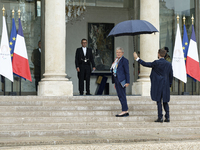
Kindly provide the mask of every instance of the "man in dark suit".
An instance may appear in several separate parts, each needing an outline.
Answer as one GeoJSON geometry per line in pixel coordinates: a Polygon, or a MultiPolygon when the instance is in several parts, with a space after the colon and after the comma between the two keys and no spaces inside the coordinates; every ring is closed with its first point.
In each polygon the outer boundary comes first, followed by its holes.
{"type": "Polygon", "coordinates": [[[41,41],[39,41],[38,44],[38,48],[33,50],[31,58],[31,60],[34,65],[34,72],[35,82],[36,92],[38,88],[38,83],[41,79],[41,41]]]}
{"type": "Polygon", "coordinates": [[[162,106],[161,99],[162,99],[165,112],[166,112],[165,117],[165,122],[170,122],[169,109],[168,103],[170,100],[170,88],[172,83],[173,77],[173,72],[171,63],[170,63],[164,59],[165,55],[166,55],[166,51],[162,49],[159,49],[158,52],[158,56],[159,60],[156,60],[152,62],[146,62],[140,59],[134,51],[134,53],[133,55],[137,62],[138,61],[143,66],[152,68],[151,75],[150,74],[151,84],[151,96],[152,100],[157,102],[158,114],[158,119],[154,121],[156,122],[163,122],[162,106]]]}
{"type": "Polygon", "coordinates": [[[84,89],[84,78],[86,81],[86,95],[91,95],[90,92],[90,81],[91,69],[91,65],[92,63],[93,71],[95,70],[95,65],[93,57],[92,51],[91,49],[86,47],[87,45],[87,41],[86,39],[82,39],[81,41],[82,47],[78,48],[77,48],[75,56],[75,63],[76,69],[78,73],[79,83],[79,89],[80,95],[83,95],[84,89]]]}

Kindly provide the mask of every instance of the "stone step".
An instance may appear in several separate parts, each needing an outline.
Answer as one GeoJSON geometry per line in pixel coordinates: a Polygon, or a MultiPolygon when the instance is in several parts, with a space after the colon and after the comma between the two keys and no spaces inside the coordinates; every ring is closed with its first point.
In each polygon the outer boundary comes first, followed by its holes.
{"type": "MultiPolygon", "coordinates": [[[[73,97],[69,96],[70,97],[66,96],[50,96],[52,97],[46,96],[2,96],[0,97],[0,101],[33,101],[31,102],[38,101],[72,101],[76,100],[83,101],[96,100],[96,101],[104,99],[102,100],[109,100],[113,101],[118,100],[118,97],[116,96],[101,96],[97,95],[99,96],[71,96],[73,97]]],[[[131,99],[136,100],[140,100],[142,99],[147,100],[147,99],[151,100],[149,96],[145,97],[137,96],[127,96],[128,99],[133,100],[131,99]]]]}
{"type": "Polygon", "coordinates": [[[114,138],[112,137],[106,137],[106,134],[104,137],[90,136],[78,135],[80,136],[64,136],[60,137],[56,136],[46,137],[45,136],[41,137],[40,136],[36,137],[17,137],[0,139],[0,145],[2,149],[11,150],[15,149],[16,150],[72,150],[89,150],[87,149],[94,150],[113,150],[111,149],[120,150],[142,150],[140,149],[149,150],[153,150],[157,149],[162,150],[168,149],[173,150],[177,149],[182,150],[199,150],[200,142],[198,141],[200,138],[199,136],[185,135],[177,136],[179,135],[165,135],[157,134],[159,135],[147,136],[129,136],[121,137],[119,136],[114,138]]]}
{"type": "MultiPolygon", "coordinates": [[[[64,100],[98,100],[96,101],[101,100],[118,100],[118,97],[116,96],[103,96],[100,95],[96,96],[76,96],[70,97],[67,99],[64,100]]],[[[187,96],[183,95],[171,95],[170,98],[170,100],[173,100],[171,101],[175,100],[179,101],[184,100],[200,100],[200,95],[191,95],[187,96]]],[[[151,97],[149,96],[138,96],[128,95],[127,98],[129,100],[147,100],[145,101],[151,100],[151,97]]]]}
{"type": "Polygon", "coordinates": [[[3,106],[43,106],[43,105],[45,101],[28,101],[24,100],[20,101],[15,101],[11,100],[13,101],[5,99],[3,102],[1,99],[0,104],[1,108],[3,106]]]}
{"type": "MultiPolygon", "coordinates": [[[[71,110],[76,111],[82,110],[89,111],[96,111],[103,110],[101,111],[119,110],[121,109],[121,105],[119,103],[118,105],[102,106],[104,105],[99,106],[85,105],[75,106],[77,105],[65,106],[0,106],[0,112],[5,112],[5,111],[9,112],[16,111],[73,111],[71,110]]],[[[184,111],[191,110],[200,110],[200,105],[170,105],[170,109],[171,111],[180,110],[186,110],[184,111]]],[[[155,105],[128,105],[129,109],[129,111],[142,110],[144,111],[149,110],[156,110],[157,108],[157,106],[155,105]]]]}
{"type": "Polygon", "coordinates": [[[177,135],[175,134],[182,135],[200,135],[200,127],[167,127],[163,128],[158,126],[162,123],[158,123],[156,124],[157,128],[149,128],[151,127],[145,128],[133,128],[135,127],[129,128],[117,128],[113,129],[109,128],[103,129],[67,129],[47,130],[33,130],[13,131],[1,131],[0,133],[0,137],[25,137],[44,136],[59,136],[76,135],[80,135],[101,136],[101,137],[106,135],[107,136],[115,137],[120,136],[132,136],[145,135],[158,134],[164,134],[171,135],[169,134],[177,135]]]}
{"type": "MultiPolygon", "coordinates": [[[[98,97],[94,97],[94,99],[89,99],[82,97],[85,99],[76,99],[70,100],[66,99],[57,99],[59,100],[53,99],[47,99],[49,100],[42,99],[44,100],[37,99],[33,100],[25,99],[20,100],[16,99],[15,101],[13,100],[11,100],[6,97],[3,99],[0,98],[0,106],[53,106],[57,105],[62,106],[75,105],[83,105],[87,104],[92,105],[108,105],[119,104],[119,100],[117,99],[95,99],[98,97]]],[[[183,105],[181,104],[193,105],[195,104],[200,105],[200,97],[199,97],[196,99],[191,98],[185,99],[170,99],[172,100],[168,103],[171,105],[176,104],[183,105]]],[[[134,99],[134,96],[132,96],[133,98],[127,100],[128,102],[128,104],[150,104],[155,105],[156,102],[151,100],[152,99],[134,99]]]]}
{"type": "Polygon", "coordinates": [[[199,138],[200,140],[200,135],[177,135],[169,134],[171,135],[163,134],[155,134],[149,135],[143,135],[119,136],[115,137],[103,135],[102,137],[94,135],[94,136],[81,135],[75,136],[77,135],[57,136],[51,136],[19,137],[6,137],[0,138],[0,145],[1,149],[11,150],[15,149],[24,150],[58,150],[64,150],[68,149],[73,150],[86,150],[90,149],[105,150],[110,149],[108,150],[114,149],[118,150],[125,149],[132,150],[138,148],[137,150],[146,149],[144,150],[166,149],[175,150],[173,149],[188,150],[198,150],[200,145],[199,138]],[[139,148],[137,147],[138,143],[140,146],[139,148]],[[176,145],[170,145],[174,143],[176,145]],[[36,145],[38,147],[32,147],[36,145]],[[159,146],[156,144],[158,142],[159,146]],[[31,146],[30,148],[26,146],[31,146]],[[22,146],[24,147],[17,147],[22,146]],[[97,147],[94,146],[97,145],[97,147]]]}
{"type": "MultiPolygon", "coordinates": [[[[73,111],[17,111],[0,113],[0,117],[62,117],[79,116],[114,116],[120,112],[120,110],[116,111],[117,110],[105,111],[91,111],[83,110],[75,111],[71,110],[73,111]]],[[[135,116],[152,115],[157,115],[157,110],[155,109],[153,110],[134,110],[129,112],[130,116],[135,116]]],[[[170,111],[170,115],[200,115],[200,110],[196,110],[192,109],[194,110],[178,110],[170,111]]]]}
{"type": "MultiPolygon", "coordinates": [[[[47,101],[43,100],[37,101],[28,101],[26,100],[16,101],[4,99],[5,100],[0,100],[0,106],[78,106],[82,105],[87,106],[107,106],[120,105],[120,104],[119,100],[98,100],[94,99],[84,100],[60,100],[56,101],[56,100],[47,101]]],[[[170,107],[172,105],[200,105],[200,98],[199,100],[195,99],[197,100],[185,99],[187,100],[171,100],[169,103],[170,107]]],[[[128,100],[128,105],[156,105],[156,102],[155,102],[151,100],[128,100]]]]}
{"type": "MultiPolygon", "coordinates": [[[[53,96],[49,97],[45,96],[2,96],[0,97],[0,101],[27,101],[31,102],[40,101],[74,101],[74,100],[79,101],[100,101],[98,100],[103,101],[101,100],[108,101],[114,101],[118,100],[118,97],[116,96],[101,96],[97,95],[99,96],[74,96],[70,97],[64,96],[53,96]]],[[[179,96],[177,96],[171,95],[170,100],[173,101],[183,101],[187,100],[188,101],[193,101],[200,100],[200,95],[184,96],[177,95],[179,96]]],[[[128,102],[129,100],[140,101],[151,101],[151,97],[149,96],[133,96],[129,95],[131,96],[127,96],[128,102]]]]}
{"type": "Polygon", "coordinates": [[[164,150],[198,150],[200,146],[200,142],[198,140],[194,140],[194,137],[189,137],[189,140],[184,140],[185,137],[180,138],[175,135],[170,136],[172,137],[163,138],[159,139],[155,137],[154,140],[150,139],[138,139],[134,137],[130,138],[112,139],[109,138],[105,139],[98,139],[94,137],[93,136],[90,140],[88,137],[84,136],[77,138],[79,137],[64,137],[60,138],[56,137],[44,137],[23,138],[23,141],[18,140],[14,138],[2,144],[0,140],[0,145],[2,149],[11,150],[157,150],[155,149],[164,150]],[[10,145],[18,145],[16,146],[10,147],[10,145]],[[33,144],[31,145],[27,145],[31,143],[33,144]],[[56,143],[60,143],[57,146],[56,143]],[[76,138],[77,140],[74,139],[76,138]],[[77,142],[79,143],[74,143],[77,142]],[[4,144],[6,145],[1,145],[4,144]]]}
{"type": "MultiPolygon", "coordinates": [[[[0,106],[63,106],[76,105],[74,106],[81,105],[118,105],[120,103],[119,100],[109,100],[105,101],[101,100],[98,101],[94,100],[84,100],[86,101],[80,100],[82,101],[78,100],[68,101],[69,100],[56,101],[52,100],[52,101],[19,101],[0,101],[0,106]]],[[[144,104],[155,105],[155,102],[151,101],[152,100],[146,101],[142,101],[142,102],[138,100],[129,100],[128,103],[129,104],[135,105],[140,104],[144,104]]],[[[185,104],[198,104],[199,101],[193,101],[187,102],[186,100],[185,104]]],[[[172,104],[176,104],[174,101],[172,104]]],[[[179,104],[178,101],[177,103],[179,104]]]]}
{"type": "MultiPolygon", "coordinates": [[[[93,122],[152,122],[157,119],[157,116],[155,115],[145,115],[143,116],[133,116],[118,118],[120,117],[110,116],[86,116],[78,117],[80,116],[62,117],[40,117],[42,116],[36,117],[1,117],[0,120],[0,124],[19,124],[42,123],[70,123],[70,122],[74,123],[93,122]]],[[[170,119],[172,122],[175,121],[199,121],[200,119],[200,115],[172,115],[171,114],[170,119]]]]}
{"type": "Polygon", "coordinates": [[[25,124],[27,123],[19,124],[11,124],[13,125],[8,124],[0,125],[0,132],[11,131],[23,131],[30,130],[28,131],[37,130],[37,131],[44,130],[52,130],[50,131],[59,130],[63,130],[67,129],[71,130],[76,129],[90,129],[88,130],[97,129],[112,129],[110,130],[117,129],[125,128],[127,129],[132,128],[136,128],[140,129],[145,128],[153,128],[151,129],[158,128],[165,128],[184,127],[190,127],[188,128],[195,127],[199,127],[200,123],[200,121],[173,121],[169,123],[165,123],[165,122],[158,125],[158,123],[152,122],[130,122],[126,121],[128,122],[100,122],[102,123],[97,122],[73,123],[37,123],[25,124]]]}
{"type": "Polygon", "coordinates": [[[157,109],[156,104],[150,97],[132,96],[127,96],[130,114],[130,116],[119,118],[114,116],[121,112],[121,106],[117,96],[84,96],[62,97],[49,97],[27,96],[19,96],[15,97],[9,96],[1,96],[0,101],[0,146],[5,145],[29,145],[54,144],[69,144],[74,143],[78,144],[89,143],[125,143],[141,141],[155,141],[178,140],[191,140],[200,139],[200,96],[171,96],[170,107],[170,123],[155,123],[154,120],[157,119],[157,109]]]}
{"type": "MultiPolygon", "coordinates": [[[[71,101],[67,100],[63,100],[55,101],[57,100],[45,101],[25,101],[27,100],[21,101],[11,101],[5,100],[7,101],[0,101],[0,105],[1,107],[6,106],[78,106],[83,105],[88,106],[86,105],[93,106],[105,106],[116,105],[120,105],[120,104],[119,100],[105,100],[107,101],[101,100],[73,100],[71,101]]],[[[171,100],[169,103],[169,105],[200,105],[200,100],[171,100]]],[[[128,105],[156,105],[156,102],[155,102],[151,100],[128,100],[128,105]]]]}
{"type": "MultiPolygon", "coordinates": [[[[116,100],[81,100],[65,101],[45,101],[43,102],[43,106],[53,106],[57,105],[61,106],[76,105],[116,105],[120,104],[119,100],[118,99],[116,100]]],[[[168,103],[171,105],[195,105],[193,104],[197,105],[200,105],[200,100],[172,100],[168,103]]],[[[128,105],[144,105],[142,104],[149,105],[156,105],[156,102],[151,100],[127,100],[128,105]]]]}

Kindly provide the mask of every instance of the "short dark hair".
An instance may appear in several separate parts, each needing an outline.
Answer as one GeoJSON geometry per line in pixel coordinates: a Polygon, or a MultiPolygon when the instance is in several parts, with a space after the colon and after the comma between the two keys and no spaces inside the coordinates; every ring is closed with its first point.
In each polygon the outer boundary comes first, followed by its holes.
{"type": "Polygon", "coordinates": [[[164,51],[165,49],[168,53],[169,51],[168,47],[164,47],[164,51]]]}
{"type": "Polygon", "coordinates": [[[87,42],[87,39],[83,38],[81,41],[81,44],[85,39],[87,42]]]}
{"type": "Polygon", "coordinates": [[[159,53],[161,57],[165,57],[166,53],[167,52],[163,49],[159,49],[158,52],[159,53]]]}

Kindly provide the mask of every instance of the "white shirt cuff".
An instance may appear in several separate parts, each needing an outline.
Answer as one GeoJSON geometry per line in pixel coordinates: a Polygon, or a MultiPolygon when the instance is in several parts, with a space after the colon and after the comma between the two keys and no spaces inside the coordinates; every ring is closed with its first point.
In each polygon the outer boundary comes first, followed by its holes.
{"type": "Polygon", "coordinates": [[[135,60],[138,61],[140,58],[139,57],[135,60]]]}

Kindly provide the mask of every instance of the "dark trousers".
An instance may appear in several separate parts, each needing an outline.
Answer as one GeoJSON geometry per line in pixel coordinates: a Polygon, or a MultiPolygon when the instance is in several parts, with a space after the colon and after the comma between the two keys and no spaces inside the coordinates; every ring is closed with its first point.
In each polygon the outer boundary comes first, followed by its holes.
{"type": "Polygon", "coordinates": [[[122,111],[128,111],[128,108],[126,96],[126,88],[123,88],[121,85],[121,84],[116,77],[114,77],[115,85],[115,86],[117,93],[119,99],[122,107],[122,111]]]}
{"type": "Polygon", "coordinates": [[[41,78],[42,77],[38,76],[36,77],[35,78],[35,83],[36,93],[38,90],[38,82],[40,82],[41,78]]]}
{"type": "MultiPolygon", "coordinates": [[[[162,110],[162,105],[161,100],[159,101],[157,101],[158,117],[158,118],[162,118],[163,117],[162,110]]],[[[165,113],[165,118],[167,118],[167,120],[170,116],[169,115],[169,107],[168,102],[163,102],[163,106],[166,114],[165,113]]]]}
{"type": "Polygon", "coordinates": [[[90,80],[91,70],[90,65],[82,65],[78,68],[80,68],[80,71],[78,76],[79,78],[79,90],[80,94],[83,94],[84,88],[84,78],[86,81],[86,90],[89,95],[90,91],[90,80]]]}

